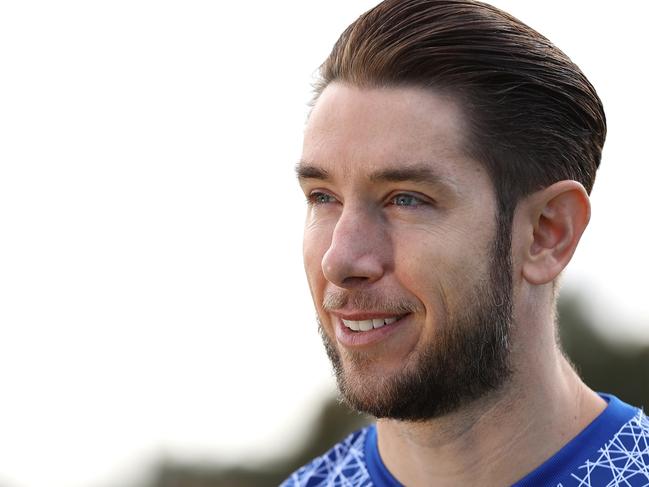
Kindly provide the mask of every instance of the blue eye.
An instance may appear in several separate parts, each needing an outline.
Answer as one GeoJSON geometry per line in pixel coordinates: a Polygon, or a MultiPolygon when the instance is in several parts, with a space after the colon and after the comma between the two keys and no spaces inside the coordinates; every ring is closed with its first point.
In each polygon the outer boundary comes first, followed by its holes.
{"type": "Polygon", "coordinates": [[[391,203],[396,206],[403,207],[414,207],[419,206],[425,204],[423,200],[413,195],[409,194],[399,194],[392,198],[391,203]]]}
{"type": "Polygon", "coordinates": [[[332,203],[336,201],[334,197],[326,193],[320,192],[314,192],[309,194],[307,198],[307,203],[314,205],[320,205],[325,204],[332,203]]]}

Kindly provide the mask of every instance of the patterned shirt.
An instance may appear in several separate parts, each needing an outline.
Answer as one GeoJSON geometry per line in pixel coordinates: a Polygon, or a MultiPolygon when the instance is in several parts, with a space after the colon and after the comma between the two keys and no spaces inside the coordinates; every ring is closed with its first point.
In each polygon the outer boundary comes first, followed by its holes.
{"type": "MultiPolygon", "coordinates": [[[[600,394],[608,403],[607,408],[589,425],[554,455],[535,470],[516,483],[511,487],[612,487],[617,486],[632,487],[649,486],[649,418],[640,410],[629,405],[610,395],[600,394]]],[[[378,451],[376,427],[373,425],[352,434],[327,452],[291,475],[280,487],[403,487],[384,466],[378,451]]]]}

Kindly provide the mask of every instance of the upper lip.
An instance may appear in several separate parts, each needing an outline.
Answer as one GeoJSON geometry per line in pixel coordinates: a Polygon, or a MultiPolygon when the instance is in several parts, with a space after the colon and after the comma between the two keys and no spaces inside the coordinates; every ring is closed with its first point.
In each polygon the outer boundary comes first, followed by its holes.
{"type": "Polygon", "coordinates": [[[368,311],[342,311],[338,310],[336,311],[330,311],[333,315],[345,320],[352,321],[361,321],[373,319],[382,319],[396,317],[400,317],[405,316],[402,312],[401,314],[397,313],[376,312],[368,311]]]}

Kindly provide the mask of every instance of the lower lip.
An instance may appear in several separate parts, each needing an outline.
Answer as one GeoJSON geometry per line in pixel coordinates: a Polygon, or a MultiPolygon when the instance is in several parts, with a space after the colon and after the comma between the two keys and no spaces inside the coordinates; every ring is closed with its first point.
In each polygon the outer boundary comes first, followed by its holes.
{"type": "Polygon", "coordinates": [[[385,325],[380,328],[362,332],[353,331],[346,326],[339,317],[334,318],[336,325],[335,324],[336,339],[342,345],[349,348],[367,346],[375,344],[386,339],[408,323],[411,315],[410,314],[403,317],[397,321],[389,325],[385,325]]]}

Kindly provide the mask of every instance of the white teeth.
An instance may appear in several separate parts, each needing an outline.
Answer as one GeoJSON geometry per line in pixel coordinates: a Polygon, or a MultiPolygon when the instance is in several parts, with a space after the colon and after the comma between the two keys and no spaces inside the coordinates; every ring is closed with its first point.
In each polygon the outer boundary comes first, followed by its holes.
{"type": "Polygon", "coordinates": [[[400,318],[396,317],[391,317],[389,318],[382,318],[363,320],[359,321],[347,320],[343,319],[342,321],[345,326],[354,331],[369,331],[373,329],[377,329],[395,322],[400,318]]]}
{"type": "Polygon", "coordinates": [[[358,321],[351,321],[343,320],[344,324],[348,327],[354,331],[360,331],[360,322],[358,321]]]}
{"type": "Polygon", "coordinates": [[[373,320],[369,319],[371,320],[364,320],[359,322],[359,326],[361,331],[368,331],[373,329],[373,320]]]}
{"type": "Polygon", "coordinates": [[[386,324],[384,319],[374,319],[372,320],[373,324],[373,328],[376,329],[383,327],[386,324]]]}

